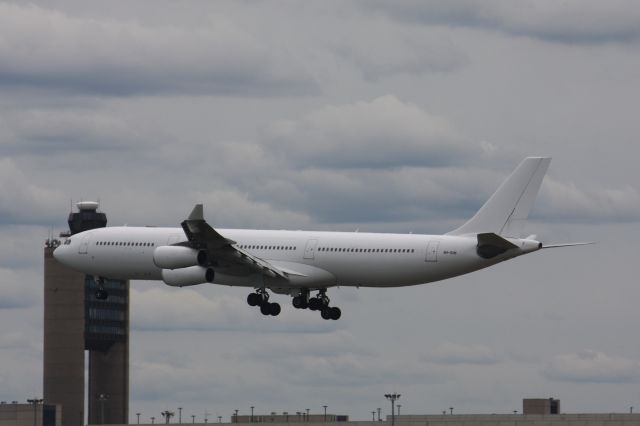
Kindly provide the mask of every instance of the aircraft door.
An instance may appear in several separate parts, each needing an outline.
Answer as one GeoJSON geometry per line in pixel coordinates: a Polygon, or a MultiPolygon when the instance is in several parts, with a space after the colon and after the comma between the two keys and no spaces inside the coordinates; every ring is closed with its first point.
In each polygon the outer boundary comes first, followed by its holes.
{"type": "Polygon", "coordinates": [[[317,239],[309,239],[307,243],[305,249],[303,258],[306,259],[314,259],[315,255],[315,253],[318,241],[317,239]]]}
{"type": "Polygon", "coordinates": [[[440,241],[434,240],[428,242],[425,261],[428,262],[437,262],[438,252],[440,241]]]}
{"type": "Polygon", "coordinates": [[[89,241],[90,239],[90,235],[84,235],[82,239],[79,246],[78,253],[81,254],[87,254],[88,250],[89,241]]]}

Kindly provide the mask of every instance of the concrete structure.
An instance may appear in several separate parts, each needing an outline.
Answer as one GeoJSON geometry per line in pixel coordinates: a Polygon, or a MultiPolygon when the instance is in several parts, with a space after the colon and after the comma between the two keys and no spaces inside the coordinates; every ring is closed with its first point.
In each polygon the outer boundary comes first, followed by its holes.
{"type": "MultiPolygon", "coordinates": [[[[396,425],[401,426],[640,426],[640,414],[576,414],[542,415],[504,414],[458,415],[404,415],[396,416],[396,425]]],[[[339,422],[340,426],[391,426],[391,416],[387,416],[385,421],[361,421],[339,422]]],[[[226,426],[239,424],[249,426],[251,422],[225,423],[212,422],[205,423],[182,422],[186,425],[199,426],[226,425],[226,426]]],[[[305,426],[310,422],[296,421],[290,418],[290,422],[277,422],[269,423],[274,426],[305,426]]],[[[238,421],[242,418],[247,418],[247,416],[238,416],[238,421]]],[[[165,423],[159,420],[156,425],[165,423]]],[[[148,423],[143,426],[150,426],[148,423]]]]}
{"type": "Polygon", "coordinates": [[[61,410],[59,405],[37,404],[38,405],[23,403],[25,404],[0,402],[0,426],[61,426],[61,410]]]}
{"type": "MultiPolygon", "coordinates": [[[[508,414],[436,415],[408,415],[396,416],[396,424],[400,426],[517,426],[640,426],[640,415],[636,414],[575,414],[541,415],[508,414]]],[[[391,423],[390,416],[387,416],[387,424],[391,423]]],[[[370,426],[374,426],[376,422],[368,422],[370,426]]]]}
{"type": "Polygon", "coordinates": [[[64,410],[64,426],[81,426],[84,422],[84,370],[85,366],[84,345],[84,299],[84,275],[64,267],[55,260],[52,255],[57,243],[49,241],[44,250],[44,334],[43,357],[43,395],[46,404],[60,404],[64,410]]]}
{"type": "Polygon", "coordinates": [[[267,415],[263,414],[245,415],[232,415],[230,419],[231,423],[240,423],[244,424],[249,423],[311,423],[348,422],[349,418],[347,415],[326,414],[326,418],[324,414],[306,414],[306,412],[299,412],[278,414],[274,412],[267,415]]]}
{"type": "Polygon", "coordinates": [[[556,399],[550,398],[546,399],[542,398],[527,398],[523,400],[523,414],[541,414],[539,415],[560,414],[560,401],[556,399]]]}
{"type": "MultiPolygon", "coordinates": [[[[104,287],[109,293],[109,299],[97,300],[95,293],[98,287],[94,278],[61,266],[53,257],[53,251],[61,242],[55,239],[47,241],[44,250],[44,305],[43,396],[46,404],[61,404],[63,413],[61,426],[80,426],[84,425],[85,389],[85,350],[89,351],[88,384],[88,422],[92,424],[123,423],[128,421],[129,375],[129,285],[127,281],[105,280],[104,287]]],[[[79,212],[69,214],[70,233],[63,235],[72,237],[76,232],[107,226],[106,214],[97,212],[97,202],[78,203],[79,212]]]]}

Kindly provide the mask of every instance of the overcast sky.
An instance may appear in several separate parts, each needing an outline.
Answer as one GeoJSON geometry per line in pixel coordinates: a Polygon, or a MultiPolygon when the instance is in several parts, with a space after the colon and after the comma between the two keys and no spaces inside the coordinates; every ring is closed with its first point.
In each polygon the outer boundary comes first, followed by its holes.
{"type": "Polygon", "coordinates": [[[525,155],[554,157],[527,229],[547,243],[598,240],[598,245],[540,252],[473,274],[430,285],[396,289],[331,289],[328,294],[344,313],[340,321],[323,321],[317,313],[292,309],[288,296],[276,296],[284,309],[278,318],[267,318],[245,304],[247,289],[207,285],[177,290],[156,282],[131,283],[131,421],[139,411],[145,423],[165,409],[184,407],[182,415],[228,419],[234,410],[268,412],[327,411],[366,421],[378,406],[390,415],[384,393],[400,392],[403,414],[437,413],[454,406],[456,413],[512,413],[525,397],[560,397],[564,412],[624,412],[640,403],[639,285],[635,269],[640,235],[640,144],[640,3],[632,0],[440,1],[122,1],[0,2],[0,400],[21,400],[42,394],[42,246],[49,233],[65,230],[71,201],[99,199],[111,225],[178,225],[197,202],[205,203],[205,215],[212,226],[390,232],[444,233],[470,217],[525,155]]]}

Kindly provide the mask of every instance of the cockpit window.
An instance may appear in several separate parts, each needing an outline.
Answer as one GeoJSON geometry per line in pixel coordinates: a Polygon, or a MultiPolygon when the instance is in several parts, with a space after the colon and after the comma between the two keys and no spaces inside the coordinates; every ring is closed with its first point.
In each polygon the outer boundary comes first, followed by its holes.
{"type": "Polygon", "coordinates": [[[64,245],[70,245],[71,243],[71,239],[67,239],[66,241],[65,239],[64,245]]]}

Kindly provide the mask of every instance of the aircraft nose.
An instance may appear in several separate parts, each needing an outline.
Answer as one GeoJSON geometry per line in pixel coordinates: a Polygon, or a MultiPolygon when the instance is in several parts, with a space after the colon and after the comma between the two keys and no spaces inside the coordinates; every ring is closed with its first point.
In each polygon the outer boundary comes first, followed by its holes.
{"type": "Polygon", "coordinates": [[[66,255],[68,251],[65,246],[61,245],[54,249],[53,254],[54,259],[55,259],[60,263],[65,264],[65,261],[67,257],[66,255]]]}

